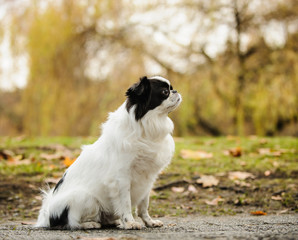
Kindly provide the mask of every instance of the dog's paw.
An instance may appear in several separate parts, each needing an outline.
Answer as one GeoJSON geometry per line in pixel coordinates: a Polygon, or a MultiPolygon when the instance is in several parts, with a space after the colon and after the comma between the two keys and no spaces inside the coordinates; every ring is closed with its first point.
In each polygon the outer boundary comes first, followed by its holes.
{"type": "Polygon", "coordinates": [[[163,226],[163,222],[159,220],[149,220],[151,221],[146,221],[145,223],[146,227],[154,228],[158,227],[162,227],[163,226]]]}
{"type": "Polygon", "coordinates": [[[81,229],[96,229],[101,228],[101,224],[97,222],[83,222],[85,223],[81,223],[81,229]]]}
{"type": "Polygon", "coordinates": [[[120,228],[125,229],[131,229],[138,230],[142,229],[142,224],[138,222],[134,221],[129,221],[131,222],[125,222],[122,226],[121,224],[120,228]]]}

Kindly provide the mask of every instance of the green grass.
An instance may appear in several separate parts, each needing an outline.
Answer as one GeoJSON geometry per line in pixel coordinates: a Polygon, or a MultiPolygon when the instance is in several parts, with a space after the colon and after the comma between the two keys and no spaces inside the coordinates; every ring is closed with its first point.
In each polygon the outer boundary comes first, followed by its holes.
{"type": "MultiPolygon", "coordinates": [[[[297,138],[289,137],[264,138],[252,137],[222,137],[216,138],[208,137],[176,138],[176,151],[171,163],[164,173],[169,175],[174,180],[183,177],[189,178],[196,177],[202,174],[213,174],[224,173],[230,171],[247,171],[261,176],[267,170],[285,177],[298,174],[298,159],[297,154],[298,142],[297,138]],[[212,159],[184,159],[179,155],[182,149],[199,150],[214,154],[212,159]],[[243,154],[239,157],[227,156],[223,152],[236,147],[240,147],[243,154]],[[261,148],[268,148],[274,151],[282,151],[281,156],[267,155],[262,155],[257,152],[261,148]]],[[[93,143],[96,138],[92,137],[34,137],[20,137],[16,138],[6,137],[0,139],[0,150],[9,150],[16,151],[23,148],[22,154],[24,154],[23,158],[35,158],[31,165],[26,165],[8,166],[3,159],[0,163],[0,169],[2,174],[30,174],[48,172],[49,170],[45,164],[52,164],[52,162],[45,162],[40,159],[40,154],[44,152],[51,152],[51,150],[41,148],[58,144],[66,146],[71,149],[78,149],[81,145],[93,143]]],[[[53,160],[54,165],[56,160],[53,160]]]]}
{"type": "Polygon", "coordinates": [[[218,138],[195,138],[179,139],[176,143],[176,153],[172,163],[167,171],[172,173],[174,172],[187,175],[202,174],[213,174],[230,171],[248,171],[256,174],[260,174],[267,170],[272,170],[279,171],[287,175],[298,171],[298,159],[297,154],[298,146],[298,142],[297,138],[288,137],[274,138],[264,138],[252,137],[248,138],[228,137],[222,137],[218,138]],[[197,160],[187,159],[183,159],[179,156],[182,149],[201,150],[213,153],[213,159],[201,159],[197,160]],[[284,151],[281,156],[265,155],[260,155],[257,150],[261,148],[268,148],[274,151],[284,151]],[[242,155],[239,157],[226,156],[223,152],[236,147],[240,147],[242,150],[242,155]]]}
{"type": "Polygon", "coordinates": [[[59,144],[67,146],[73,148],[78,148],[82,145],[86,144],[90,144],[96,140],[96,137],[25,137],[22,136],[18,137],[0,137],[0,149],[7,149],[21,147],[39,147],[46,146],[54,144],[59,144]]]}
{"type": "Polygon", "coordinates": [[[0,152],[4,150],[8,150],[12,151],[16,155],[13,157],[18,157],[18,155],[21,155],[23,159],[31,159],[31,164],[22,164],[21,160],[18,165],[8,164],[10,162],[0,157],[0,173],[3,175],[35,175],[37,174],[47,176],[51,175],[51,173],[64,170],[61,159],[53,159],[49,161],[44,160],[40,157],[42,153],[43,154],[52,154],[56,152],[55,147],[59,145],[65,146],[71,150],[78,149],[83,145],[93,143],[97,138],[89,137],[18,137],[14,138],[8,137],[2,137],[0,140],[0,152]]]}
{"type": "MultiPolygon", "coordinates": [[[[170,187],[166,187],[162,190],[158,190],[151,196],[150,213],[154,216],[184,216],[195,213],[211,215],[232,215],[241,212],[248,212],[252,210],[262,210],[270,213],[284,210],[297,212],[298,199],[297,192],[298,156],[298,139],[293,137],[262,138],[258,137],[190,137],[186,138],[175,138],[176,150],[171,163],[161,174],[154,186],[165,186],[169,183],[180,181],[177,185],[186,189],[183,193],[174,192],[170,187]],[[245,184],[250,184],[250,187],[241,187],[227,177],[230,171],[251,172],[256,178],[244,180],[245,184]],[[220,180],[218,187],[204,188],[194,181],[202,175],[214,175],[220,180]],[[184,159],[181,155],[182,149],[212,153],[214,157],[205,159],[184,159]],[[225,200],[214,207],[206,204],[206,200],[211,201],[219,196],[225,200]],[[226,153],[237,147],[241,149],[241,156],[235,157],[226,153]],[[190,194],[187,189],[190,184],[194,185],[199,192],[190,194]],[[259,149],[267,149],[269,154],[260,154],[259,149]],[[280,201],[271,198],[277,195],[281,197],[280,201]],[[269,177],[265,175],[265,171],[270,171],[269,177]],[[182,184],[180,180],[185,180],[182,184]]],[[[53,177],[60,178],[67,167],[63,163],[63,157],[67,157],[69,153],[62,154],[62,158],[55,158],[48,160],[41,158],[42,154],[56,154],[61,146],[65,146],[75,157],[79,155],[81,145],[89,144],[95,141],[96,137],[38,137],[34,138],[22,137],[15,138],[7,137],[0,137],[0,180],[11,184],[12,188],[19,186],[16,190],[12,189],[7,185],[2,190],[4,195],[14,191],[18,194],[23,194],[21,199],[31,198],[30,202],[38,192],[38,187],[33,192],[29,189],[24,193],[24,189],[31,185],[42,187],[45,179],[53,177]],[[30,164],[22,164],[23,159],[16,164],[12,164],[3,155],[6,149],[14,154],[13,158],[30,159],[30,164]]],[[[20,208],[20,215],[36,217],[37,212],[27,211],[23,214],[20,208]]],[[[10,216],[10,210],[0,207],[0,211],[10,216]]],[[[16,207],[12,201],[12,210],[16,207]]],[[[35,207],[41,203],[35,201],[35,207]]],[[[33,207],[28,205],[28,209],[33,207]]]]}

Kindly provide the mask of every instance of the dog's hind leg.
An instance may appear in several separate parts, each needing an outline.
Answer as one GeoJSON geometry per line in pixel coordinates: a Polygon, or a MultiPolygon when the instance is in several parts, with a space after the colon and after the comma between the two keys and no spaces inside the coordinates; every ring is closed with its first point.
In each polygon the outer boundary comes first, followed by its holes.
{"type": "Polygon", "coordinates": [[[97,228],[101,226],[100,224],[96,222],[98,220],[99,204],[97,200],[92,196],[82,190],[77,190],[70,193],[65,193],[56,198],[54,202],[50,205],[50,227],[61,227],[71,229],[97,228]],[[95,224],[85,223],[88,222],[93,222],[94,220],[95,224]]]}
{"type": "Polygon", "coordinates": [[[99,205],[96,201],[91,207],[90,205],[91,209],[93,206],[94,210],[93,213],[89,212],[89,213],[87,212],[91,210],[90,209],[89,207],[88,211],[86,211],[84,212],[88,214],[86,215],[87,216],[81,218],[80,228],[83,229],[98,229],[102,227],[101,212],[102,211],[98,211],[98,207],[99,205]]]}

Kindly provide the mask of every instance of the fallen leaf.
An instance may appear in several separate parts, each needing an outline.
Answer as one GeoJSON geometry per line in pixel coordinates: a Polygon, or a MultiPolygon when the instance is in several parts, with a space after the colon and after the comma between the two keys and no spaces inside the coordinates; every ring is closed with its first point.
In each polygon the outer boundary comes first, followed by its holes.
{"type": "Polygon", "coordinates": [[[15,155],[14,152],[13,152],[9,150],[0,150],[0,160],[4,159],[3,160],[13,161],[13,156],[15,155]]]}
{"type": "Polygon", "coordinates": [[[273,153],[272,151],[272,156],[277,156],[275,157],[281,156],[282,152],[283,151],[274,151],[273,153]]]}
{"type": "Polygon", "coordinates": [[[14,165],[16,166],[21,165],[29,165],[33,162],[29,159],[22,159],[23,157],[22,155],[18,155],[8,160],[7,164],[11,166],[14,165]]]}
{"type": "Polygon", "coordinates": [[[271,175],[271,171],[270,170],[266,170],[264,173],[265,176],[270,176],[271,175]]]}
{"type": "Polygon", "coordinates": [[[187,190],[188,192],[197,193],[198,192],[194,185],[189,185],[187,190]]]}
{"type": "Polygon", "coordinates": [[[205,200],[205,203],[208,205],[217,206],[219,202],[223,202],[225,200],[220,196],[218,196],[218,197],[210,201],[209,200],[205,200]]]}
{"type": "Polygon", "coordinates": [[[279,195],[275,196],[272,196],[271,199],[277,201],[282,201],[283,200],[281,196],[279,195]]]}
{"type": "Polygon", "coordinates": [[[230,155],[234,157],[240,157],[242,154],[242,148],[240,147],[235,147],[237,148],[230,149],[228,150],[230,155]]]}
{"type": "Polygon", "coordinates": [[[52,160],[59,159],[63,158],[63,154],[62,156],[61,153],[55,153],[51,154],[45,153],[41,153],[40,156],[40,158],[50,161],[52,160]]]}
{"type": "Polygon", "coordinates": [[[46,147],[47,149],[48,150],[55,151],[51,153],[41,153],[40,156],[42,158],[49,161],[57,159],[63,159],[66,157],[68,157],[72,159],[77,154],[77,150],[73,151],[72,151],[68,148],[63,145],[59,144],[53,144],[46,147]]]}
{"type": "Polygon", "coordinates": [[[234,181],[236,185],[243,187],[251,187],[251,184],[249,183],[247,183],[243,181],[236,180],[234,181]]]}
{"type": "Polygon", "coordinates": [[[176,193],[180,193],[184,192],[185,188],[184,190],[184,187],[172,187],[171,190],[176,193]]]}
{"type": "Polygon", "coordinates": [[[271,149],[269,148],[260,148],[259,150],[258,148],[258,153],[262,155],[269,155],[271,153],[271,149]]]}
{"type": "Polygon", "coordinates": [[[201,184],[204,188],[207,187],[217,186],[219,182],[219,180],[213,176],[211,175],[203,175],[201,176],[200,177],[200,178],[196,180],[196,183],[201,184]]]}
{"type": "Polygon", "coordinates": [[[72,165],[76,159],[77,158],[71,159],[69,157],[65,157],[63,163],[66,167],[68,167],[72,165]]]}
{"type": "Polygon", "coordinates": [[[278,150],[278,151],[270,149],[271,148],[260,148],[259,150],[258,148],[258,153],[261,155],[276,156],[282,156],[280,155],[286,151],[284,150],[278,150]]]}
{"type": "Polygon", "coordinates": [[[280,214],[288,213],[289,209],[285,209],[280,211],[277,213],[280,214]]]}
{"type": "Polygon", "coordinates": [[[268,214],[262,211],[254,211],[250,213],[252,214],[251,215],[259,216],[262,215],[266,215],[268,214]]]}
{"type": "Polygon", "coordinates": [[[235,180],[239,179],[240,180],[244,180],[248,178],[250,178],[254,179],[255,177],[254,175],[248,172],[244,172],[237,171],[233,172],[229,172],[229,174],[228,178],[231,180],[235,180]]]}
{"type": "Polygon", "coordinates": [[[194,160],[205,159],[211,158],[213,157],[213,153],[209,153],[204,151],[199,151],[201,150],[195,151],[187,149],[182,149],[180,152],[180,156],[185,159],[196,159],[194,160]]]}

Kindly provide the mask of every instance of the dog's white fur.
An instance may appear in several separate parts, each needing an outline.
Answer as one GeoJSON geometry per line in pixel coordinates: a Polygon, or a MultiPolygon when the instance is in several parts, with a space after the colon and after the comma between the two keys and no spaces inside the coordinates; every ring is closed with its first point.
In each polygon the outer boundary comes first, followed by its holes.
{"type": "Polygon", "coordinates": [[[68,218],[68,228],[72,229],[98,227],[104,224],[111,224],[119,220],[121,227],[127,229],[139,229],[143,226],[133,218],[132,208],[136,207],[138,216],[142,219],[147,227],[156,227],[164,225],[161,221],[151,219],[148,213],[149,197],[153,184],[159,173],[170,163],[175,147],[171,134],[173,130],[173,123],[167,115],[181,103],[181,96],[177,93],[171,93],[169,97],[159,106],[148,112],[139,121],[135,121],[134,107],[128,112],[125,107],[126,101],[114,112],[110,114],[107,122],[103,124],[101,137],[93,145],[84,146],[81,154],[73,164],[66,171],[66,177],[57,191],[53,194],[53,189],[44,192],[44,197],[36,227],[50,227],[49,216],[60,216],[67,205],[69,207],[68,218]]]}

